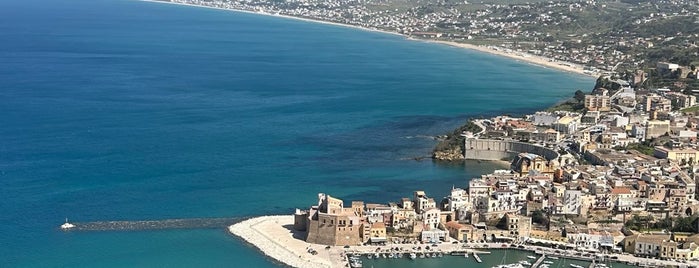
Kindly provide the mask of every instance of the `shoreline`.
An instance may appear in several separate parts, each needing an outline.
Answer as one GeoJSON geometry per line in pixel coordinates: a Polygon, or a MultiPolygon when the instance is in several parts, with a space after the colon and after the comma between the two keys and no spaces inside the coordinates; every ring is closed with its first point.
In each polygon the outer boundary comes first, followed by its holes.
{"type": "Polygon", "coordinates": [[[410,36],[385,30],[370,28],[318,19],[306,18],[280,14],[273,14],[265,12],[228,8],[223,8],[211,6],[156,0],[138,0],[136,1],[195,7],[260,15],[317,23],[351,28],[366,31],[399,36],[411,41],[421,41],[475,51],[492,55],[504,57],[509,59],[534,65],[541,67],[554,69],[558,71],[562,71],[593,78],[597,78],[600,74],[588,73],[580,65],[568,62],[557,61],[549,58],[533,55],[527,53],[514,51],[510,52],[483,46],[453,41],[414,38],[410,36]]]}
{"type": "MultiPolygon", "coordinates": [[[[367,246],[352,246],[348,248],[340,246],[329,246],[308,243],[301,239],[303,232],[293,231],[294,215],[276,215],[255,217],[235,224],[228,227],[229,232],[255,247],[266,256],[286,265],[292,267],[310,268],[343,267],[348,264],[347,255],[354,254],[366,255],[376,253],[377,246],[388,252],[389,248],[394,252],[406,253],[410,252],[421,253],[427,252],[432,253],[441,252],[447,255],[463,255],[464,252],[481,254],[490,249],[510,249],[531,252],[539,257],[541,253],[550,256],[560,256],[567,259],[576,259],[575,251],[565,251],[555,252],[553,248],[531,245],[526,245],[515,247],[510,246],[502,247],[503,243],[471,243],[467,244],[443,242],[429,250],[414,250],[414,246],[423,246],[427,244],[388,244],[384,246],[371,245],[367,246]],[[309,249],[315,250],[318,254],[311,254],[309,249]]],[[[663,265],[691,265],[695,263],[682,263],[671,261],[636,257],[628,254],[607,254],[606,257],[617,256],[613,262],[629,264],[634,263],[645,263],[658,266],[663,265]]]]}
{"type": "Polygon", "coordinates": [[[254,246],[266,256],[286,265],[291,267],[316,268],[343,267],[346,263],[340,255],[342,251],[334,247],[330,249],[324,249],[324,246],[311,244],[294,237],[297,233],[286,226],[293,226],[294,220],[294,216],[290,215],[277,215],[275,216],[264,216],[252,218],[235,224],[228,227],[228,232],[240,238],[254,246]],[[316,255],[310,254],[307,248],[313,248],[319,253],[316,255]]]}

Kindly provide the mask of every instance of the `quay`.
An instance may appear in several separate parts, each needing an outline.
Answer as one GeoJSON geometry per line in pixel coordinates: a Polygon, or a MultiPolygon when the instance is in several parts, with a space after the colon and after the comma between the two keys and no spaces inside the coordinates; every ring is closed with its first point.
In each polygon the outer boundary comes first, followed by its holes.
{"type": "MultiPolygon", "coordinates": [[[[282,215],[280,216],[266,216],[253,218],[241,221],[229,227],[229,231],[234,235],[239,237],[258,249],[267,256],[292,267],[350,267],[350,257],[377,253],[378,246],[330,246],[308,243],[300,238],[302,234],[293,229],[294,215],[282,215]]],[[[474,254],[474,258],[479,254],[488,254],[487,249],[504,249],[503,243],[482,243],[469,245],[473,247],[464,248],[462,244],[440,243],[436,246],[430,246],[429,250],[425,250],[425,244],[388,244],[380,247],[379,254],[389,255],[391,252],[404,254],[409,253],[441,253],[445,255],[460,255],[468,253],[474,254]]],[[[680,264],[671,261],[653,260],[626,255],[613,255],[619,258],[612,262],[630,263],[634,265],[647,264],[653,267],[669,266],[676,267],[684,267],[695,266],[691,264],[680,264]]],[[[561,251],[558,255],[550,248],[528,245],[523,248],[519,247],[515,250],[524,250],[548,256],[556,256],[569,259],[591,261],[591,258],[582,259],[570,252],[561,251]]],[[[537,261],[538,266],[543,262],[545,257],[541,256],[537,261]]]]}

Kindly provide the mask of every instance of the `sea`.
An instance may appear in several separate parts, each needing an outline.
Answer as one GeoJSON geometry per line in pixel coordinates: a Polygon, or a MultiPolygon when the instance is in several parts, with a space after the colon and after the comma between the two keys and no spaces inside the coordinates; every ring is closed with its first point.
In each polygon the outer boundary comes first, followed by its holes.
{"type": "MultiPolygon", "coordinates": [[[[225,228],[83,231],[63,232],[58,227],[68,218],[71,222],[128,221],[200,218],[236,218],[286,213],[315,204],[319,191],[346,200],[386,203],[410,196],[417,189],[439,200],[454,187],[465,187],[469,179],[505,166],[491,162],[440,163],[425,159],[436,143],[434,136],[448,133],[471,118],[503,114],[520,115],[542,109],[571,96],[576,89],[588,91],[595,79],[487,54],[365,30],[255,14],[127,0],[0,0],[0,241],[0,267],[283,267],[245,242],[227,233],[225,228]]],[[[430,259],[431,266],[447,267],[448,263],[430,259]]],[[[374,267],[390,267],[378,261],[374,267]]]]}

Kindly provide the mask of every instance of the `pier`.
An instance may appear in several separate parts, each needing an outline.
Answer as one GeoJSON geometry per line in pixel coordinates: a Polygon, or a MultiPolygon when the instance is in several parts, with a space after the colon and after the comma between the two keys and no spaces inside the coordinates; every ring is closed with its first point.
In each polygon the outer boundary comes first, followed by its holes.
{"type": "Polygon", "coordinates": [[[473,256],[478,263],[481,263],[482,261],[480,257],[479,257],[474,251],[473,256]]]}
{"type": "Polygon", "coordinates": [[[151,230],[174,229],[214,229],[219,228],[223,229],[231,225],[246,219],[244,218],[239,217],[235,218],[200,218],[178,219],[151,220],[139,221],[105,221],[83,222],[71,223],[75,226],[68,229],[62,229],[65,231],[130,231],[151,230]]]}
{"type": "Polygon", "coordinates": [[[537,261],[530,267],[535,268],[537,267],[545,260],[546,256],[544,255],[540,255],[542,256],[537,259],[537,261]]]}

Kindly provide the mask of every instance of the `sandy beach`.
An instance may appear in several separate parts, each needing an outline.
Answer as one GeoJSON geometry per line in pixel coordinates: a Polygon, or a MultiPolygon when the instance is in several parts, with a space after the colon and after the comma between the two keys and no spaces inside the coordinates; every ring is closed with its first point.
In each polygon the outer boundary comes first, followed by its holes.
{"type": "Polygon", "coordinates": [[[515,51],[507,51],[495,48],[451,41],[447,41],[424,39],[415,39],[399,33],[377,29],[368,28],[352,25],[314,19],[262,12],[238,9],[224,8],[175,2],[171,2],[152,0],[140,0],[138,1],[188,6],[239,12],[298,20],[304,21],[352,28],[360,30],[369,31],[401,36],[409,40],[419,41],[423,41],[440,44],[492,54],[540,66],[597,78],[599,74],[590,73],[585,71],[582,66],[573,63],[557,61],[552,60],[548,58],[515,51]]]}
{"type": "Polygon", "coordinates": [[[532,64],[550,68],[597,78],[599,74],[589,73],[591,72],[585,72],[583,66],[574,63],[557,61],[549,58],[534,55],[522,52],[514,51],[507,51],[501,47],[497,49],[492,47],[480,46],[471,44],[446,41],[432,40],[425,40],[427,41],[451,46],[461,48],[469,49],[505,57],[532,64]]]}

